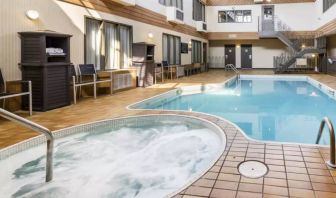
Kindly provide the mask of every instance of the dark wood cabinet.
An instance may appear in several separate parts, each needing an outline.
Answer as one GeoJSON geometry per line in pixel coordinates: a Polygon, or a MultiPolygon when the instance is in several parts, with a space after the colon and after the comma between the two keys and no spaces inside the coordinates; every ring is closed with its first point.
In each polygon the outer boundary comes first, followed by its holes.
{"type": "Polygon", "coordinates": [[[154,58],[155,52],[154,54],[155,49],[155,45],[146,43],[144,42],[140,42],[142,43],[134,43],[132,47],[132,53],[133,57],[132,59],[133,63],[133,67],[136,68],[137,72],[137,86],[141,87],[145,87],[153,85],[154,79],[154,66],[155,66],[154,62],[154,58]]]}
{"type": "MultiPolygon", "coordinates": [[[[64,34],[48,31],[38,31],[34,32],[19,32],[21,40],[21,61],[20,65],[22,72],[22,80],[32,80],[33,110],[35,111],[45,111],[69,105],[70,103],[69,86],[69,76],[70,56],[70,41],[71,35],[64,34]]],[[[22,103],[23,109],[27,109],[28,105],[27,100],[23,98],[22,103]]]]}

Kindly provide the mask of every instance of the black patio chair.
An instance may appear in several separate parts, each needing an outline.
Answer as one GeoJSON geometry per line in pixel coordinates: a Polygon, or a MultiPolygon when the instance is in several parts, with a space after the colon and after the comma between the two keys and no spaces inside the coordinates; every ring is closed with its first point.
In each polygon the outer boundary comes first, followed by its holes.
{"type": "Polygon", "coordinates": [[[3,108],[5,108],[5,103],[7,98],[10,98],[15,97],[28,95],[29,105],[29,114],[31,117],[32,113],[32,85],[31,81],[24,81],[20,80],[16,81],[11,81],[11,83],[17,83],[21,85],[21,92],[9,92],[7,91],[6,82],[0,68],[0,100],[3,100],[3,108]]]}

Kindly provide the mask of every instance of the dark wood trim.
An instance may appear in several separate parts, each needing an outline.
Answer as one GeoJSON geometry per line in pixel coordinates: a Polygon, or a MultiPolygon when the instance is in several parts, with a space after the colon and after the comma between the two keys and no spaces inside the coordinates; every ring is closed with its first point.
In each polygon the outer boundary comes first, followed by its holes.
{"type": "Polygon", "coordinates": [[[333,19],[333,20],[329,22],[317,29],[317,32],[318,36],[323,35],[329,35],[336,34],[336,19],[333,19]]]}
{"type": "Polygon", "coordinates": [[[210,32],[207,34],[209,40],[255,40],[259,39],[259,37],[258,32],[210,32]]]}
{"type": "Polygon", "coordinates": [[[64,2],[83,7],[91,9],[116,15],[147,24],[152,25],[163,28],[178,32],[192,36],[198,37],[206,40],[206,33],[198,32],[195,27],[189,25],[183,24],[176,24],[168,22],[166,16],[155,12],[137,5],[133,6],[124,6],[120,4],[107,0],[57,0],[64,2]]]}
{"type": "MultiPolygon", "coordinates": [[[[254,0],[208,0],[207,2],[207,6],[217,6],[234,5],[255,5],[254,0]]],[[[314,0],[273,0],[269,3],[266,2],[266,1],[262,4],[276,4],[293,3],[311,3],[316,1],[314,0]]]]}

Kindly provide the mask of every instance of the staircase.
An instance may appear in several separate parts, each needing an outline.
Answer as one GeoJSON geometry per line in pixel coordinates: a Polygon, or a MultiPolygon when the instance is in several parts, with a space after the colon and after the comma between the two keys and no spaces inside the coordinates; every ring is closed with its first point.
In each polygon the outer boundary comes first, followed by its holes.
{"type": "Polygon", "coordinates": [[[311,65],[301,66],[297,67],[296,63],[296,59],[305,57],[305,55],[310,54],[326,54],[326,41],[325,37],[320,37],[316,38],[321,34],[314,34],[309,33],[303,34],[298,35],[293,33],[289,26],[287,25],[276,16],[271,20],[265,21],[259,20],[259,38],[276,38],[283,42],[288,48],[287,52],[280,55],[281,56],[274,57],[274,69],[275,73],[282,73],[294,71],[313,70],[316,65],[311,65]]]}

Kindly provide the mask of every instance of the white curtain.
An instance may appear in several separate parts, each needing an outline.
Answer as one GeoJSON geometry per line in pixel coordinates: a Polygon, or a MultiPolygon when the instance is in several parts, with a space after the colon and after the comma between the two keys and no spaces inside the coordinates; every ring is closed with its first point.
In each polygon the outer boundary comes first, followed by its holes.
{"type": "Polygon", "coordinates": [[[118,69],[119,64],[120,60],[120,43],[117,39],[117,25],[110,23],[105,23],[105,69],[118,69]]]}
{"type": "Polygon", "coordinates": [[[163,58],[162,56],[163,61],[168,61],[168,37],[167,35],[163,35],[163,47],[162,45],[163,49],[163,56],[162,54],[163,58]]]}
{"type": "Polygon", "coordinates": [[[175,44],[174,41],[174,37],[170,36],[169,39],[169,47],[170,45],[169,50],[170,50],[169,55],[169,64],[176,64],[175,61],[175,56],[174,58],[175,50],[175,46],[174,48],[175,44]]]}
{"type": "Polygon", "coordinates": [[[176,37],[175,41],[175,45],[176,51],[175,49],[176,55],[175,54],[176,58],[175,61],[176,63],[174,64],[180,64],[180,56],[181,48],[180,50],[181,45],[180,38],[176,37]]]}
{"type": "Polygon", "coordinates": [[[131,60],[130,55],[131,54],[130,50],[130,28],[127,26],[120,25],[119,27],[120,43],[120,69],[124,68],[128,68],[131,64],[131,60]]]}
{"type": "Polygon", "coordinates": [[[192,41],[192,63],[201,63],[202,59],[202,46],[201,48],[202,43],[199,41],[192,41]]]}
{"type": "Polygon", "coordinates": [[[102,47],[101,43],[102,39],[102,24],[100,21],[92,19],[87,19],[86,26],[86,63],[88,64],[92,64],[96,65],[97,69],[99,69],[101,64],[101,49],[102,47]]]}

